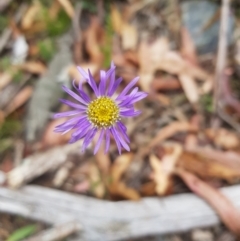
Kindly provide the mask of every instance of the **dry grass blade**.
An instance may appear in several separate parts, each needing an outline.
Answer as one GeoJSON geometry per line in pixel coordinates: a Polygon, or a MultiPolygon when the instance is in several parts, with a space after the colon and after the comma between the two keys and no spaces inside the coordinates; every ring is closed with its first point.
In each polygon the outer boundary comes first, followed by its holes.
{"type": "Polygon", "coordinates": [[[233,205],[230,200],[219,191],[210,186],[209,185],[192,174],[188,172],[178,169],[177,173],[191,190],[210,204],[220,217],[223,223],[234,233],[239,237],[240,237],[240,214],[239,210],[235,207],[233,205]]]}

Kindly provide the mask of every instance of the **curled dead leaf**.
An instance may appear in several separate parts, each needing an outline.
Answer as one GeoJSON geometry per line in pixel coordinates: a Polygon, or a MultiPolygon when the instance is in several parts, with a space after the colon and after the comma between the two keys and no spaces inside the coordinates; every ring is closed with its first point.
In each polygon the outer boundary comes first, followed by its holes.
{"type": "Polygon", "coordinates": [[[29,100],[29,99],[32,95],[33,89],[31,86],[27,86],[21,90],[20,91],[20,92],[16,94],[16,95],[12,100],[7,106],[4,110],[5,116],[9,115],[10,114],[25,103],[25,102],[29,100]]]}
{"type": "Polygon", "coordinates": [[[154,155],[150,155],[150,162],[151,166],[153,169],[154,173],[153,178],[156,184],[156,193],[159,195],[166,195],[171,186],[172,180],[171,181],[171,176],[175,168],[177,162],[182,152],[182,146],[176,143],[169,143],[164,145],[165,149],[170,147],[172,149],[170,153],[165,154],[162,158],[162,160],[160,160],[154,155]]]}
{"type": "Polygon", "coordinates": [[[233,205],[229,199],[223,194],[218,190],[210,186],[209,185],[192,174],[186,171],[179,169],[178,169],[176,173],[177,173],[191,190],[196,194],[202,198],[211,205],[211,206],[217,213],[220,217],[223,223],[234,233],[238,236],[240,237],[240,214],[239,210],[235,207],[233,205]]]}
{"type": "Polygon", "coordinates": [[[218,178],[223,179],[230,182],[235,179],[240,177],[240,170],[231,167],[230,165],[217,162],[216,160],[212,159],[209,157],[204,157],[200,154],[196,154],[187,152],[185,151],[180,157],[179,159],[178,166],[185,170],[190,171],[188,172],[194,173],[203,178],[218,178]]]}

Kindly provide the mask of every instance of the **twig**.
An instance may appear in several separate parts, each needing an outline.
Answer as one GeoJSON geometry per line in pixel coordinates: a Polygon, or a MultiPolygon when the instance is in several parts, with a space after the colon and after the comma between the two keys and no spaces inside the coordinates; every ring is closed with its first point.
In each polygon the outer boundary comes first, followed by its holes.
{"type": "Polygon", "coordinates": [[[65,223],[58,225],[54,226],[54,227],[49,229],[45,231],[43,231],[36,235],[30,238],[23,240],[24,241],[50,241],[61,240],[76,232],[80,230],[80,226],[78,222],[74,221],[66,223],[65,223]]]}
{"type": "MultiPolygon", "coordinates": [[[[75,238],[70,241],[97,241],[101,240],[108,241],[114,241],[139,237],[154,234],[160,235],[173,232],[181,232],[198,227],[206,227],[218,224],[221,220],[216,213],[209,205],[194,194],[181,194],[163,198],[144,198],[136,202],[129,201],[113,202],[105,201],[83,196],[71,194],[65,192],[37,186],[26,186],[20,190],[12,190],[4,187],[0,187],[0,212],[10,213],[45,222],[49,224],[56,225],[74,220],[82,225],[83,231],[77,233],[75,238]]],[[[240,185],[220,189],[220,191],[232,202],[234,206],[240,209],[240,193],[239,191],[240,185]]]]}
{"type": "Polygon", "coordinates": [[[222,76],[226,65],[227,49],[227,34],[228,26],[229,6],[230,0],[223,0],[223,2],[221,12],[221,20],[219,36],[218,52],[217,56],[217,60],[215,76],[214,91],[214,112],[217,113],[218,109],[218,101],[220,97],[222,85],[222,76]]]}

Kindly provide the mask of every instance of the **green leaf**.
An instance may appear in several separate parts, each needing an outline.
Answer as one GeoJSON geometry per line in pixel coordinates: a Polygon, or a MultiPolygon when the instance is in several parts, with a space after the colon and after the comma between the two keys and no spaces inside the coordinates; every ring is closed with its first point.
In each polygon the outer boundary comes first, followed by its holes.
{"type": "Polygon", "coordinates": [[[37,225],[28,225],[18,229],[11,234],[7,240],[8,241],[19,241],[23,239],[28,237],[36,232],[37,228],[37,225]]]}

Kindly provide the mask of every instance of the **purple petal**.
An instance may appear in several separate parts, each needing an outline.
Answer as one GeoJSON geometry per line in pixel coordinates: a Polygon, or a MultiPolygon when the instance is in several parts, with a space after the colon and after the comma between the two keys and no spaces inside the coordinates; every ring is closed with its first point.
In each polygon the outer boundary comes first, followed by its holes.
{"type": "Polygon", "coordinates": [[[121,144],[124,148],[125,149],[128,151],[130,151],[130,149],[128,145],[118,132],[116,128],[115,127],[111,128],[114,130],[112,131],[116,133],[114,134],[118,137],[118,141],[119,140],[121,144]]]}
{"type": "Polygon", "coordinates": [[[118,100],[118,98],[120,98],[125,95],[126,95],[129,90],[136,84],[139,79],[139,77],[134,78],[129,84],[128,84],[117,98],[116,100],[118,100]]]}
{"type": "Polygon", "coordinates": [[[60,103],[61,102],[67,105],[76,109],[85,111],[87,108],[88,107],[78,104],[77,104],[68,100],[62,99],[60,99],[60,103]]]}
{"type": "Polygon", "coordinates": [[[95,81],[89,69],[88,68],[89,80],[90,80],[89,84],[92,88],[94,92],[97,97],[99,96],[99,92],[95,81]]]}
{"type": "Polygon", "coordinates": [[[114,138],[117,145],[118,150],[120,155],[121,155],[121,144],[119,140],[117,135],[113,129],[115,128],[111,127],[110,130],[114,138]]]}
{"type": "Polygon", "coordinates": [[[84,79],[88,80],[89,78],[89,77],[85,70],[79,66],[77,66],[78,71],[79,71],[84,78],[84,79]]]}
{"type": "Polygon", "coordinates": [[[110,144],[110,132],[107,128],[106,130],[106,139],[105,150],[105,154],[108,152],[110,144]]]}
{"type": "Polygon", "coordinates": [[[117,122],[117,124],[119,131],[123,136],[128,144],[129,142],[130,144],[130,140],[126,132],[126,128],[121,122],[117,122]]]}
{"type": "Polygon", "coordinates": [[[54,118],[58,118],[67,117],[75,115],[80,114],[79,110],[73,110],[71,111],[64,112],[58,113],[57,112],[54,116],[54,118]]]}
{"type": "Polygon", "coordinates": [[[101,132],[98,140],[94,150],[94,156],[96,154],[99,149],[103,139],[104,135],[104,130],[101,130],[101,132]]]}
{"type": "Polygon", "coordinates": [[[65,122],[64,123],[59,125],[55,127],[54,131],[57,132],[62,132],[66,130],[67,128],[72,127],[73,127],[77,124],[83,119],[85,119],[88,117],[84,116],[79,116],[81,117],[77,116],[79,117],[75,117],[65,122]]]}
{"type": "Polygon", "coordinates": [[[131,109],[132,110],[120,111],[120,115],[126,117],[134,117],[139,115],[140,113],[141,115],[141,111],[135,111],[131,109]]]}
{"type": "Polygon", "coordinates": [[[82,103],[83,104],[87,105],[86,101],[85,101],[78,95],[71,90],[65,86],[62,86],[63,90],[66,92],[75,99],[82,103]]]}
{"type": "Polygon", "coordinates": [[[97,128],[92,128],[87,134],[84,140],[82,148],[82,151],[84,151],[88,146],[92,140],[97,131],[97,128]]]}
{"type": "Polygon", "coordinates": [[[111,97],[118,87],[122,81],[122,77],[121,77],[117,79],[114,83],[113,87],[110,89],[109,88],[109,92],[108,96],[111,97]]]}
{"type": "Polygon", "coordinates": [[[112,60],[111,65],[111,67],[109,71],[112,69],[114,69],[111,73],[110,77],[110,81],[109,82],[107,95],[111,94],[110,93],[110,89],[111,90],[114,84],[115,78],[115,70],[116,66],[114,64],[112,60]]]}
{"type": "Polygon", "coordinates": [[[73,80],[73,84],[74,88],[78,91],[80,95],[83,99],[85,102],[89,103],[91,100],[89,96],[85,93],[82,87],[82,83],[80,80],[78,88],[75,84],[75,80],[73,80]]]}
{"type": "Polygon", "coordinates": [[[81,139],[84,138],[89,130],[90,127],[91,129],[91,124],[89,123],[85,125],[84,124],[84,129],[83,127],[72,134],[71,139],[69,142],[71,143],[76,142],[76,141],[81,139]]]}
{"type": "Polygon", "coordinates": [[[132,104],[146,97],[148,94],[144,92],[140,92],[135,95],[135,97],[127,104],[132,104]]]}
{"type": "Polygon", "coordinates": [[[106,72],[102,70],[100,72],[100,78],[101,80],[99,86],[99,90],[100,96],[103,96],[105,94],[106,84],[106,72]]]}

